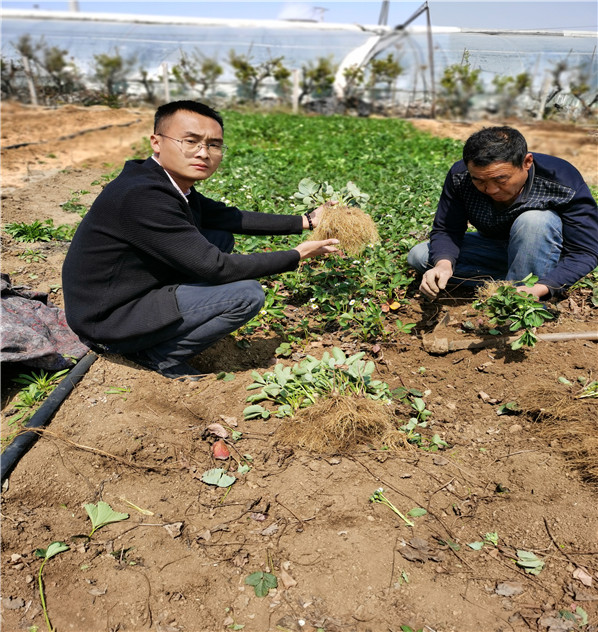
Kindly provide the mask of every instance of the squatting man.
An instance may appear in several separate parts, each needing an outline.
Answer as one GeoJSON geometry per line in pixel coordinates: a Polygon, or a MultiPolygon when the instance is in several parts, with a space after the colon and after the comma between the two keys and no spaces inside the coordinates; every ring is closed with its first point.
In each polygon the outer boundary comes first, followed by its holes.
{"type": "Polygon", "coordinates": [[[217,111],[196,101],[177,101],[160,106],[155,113],[154,131],[150,139],[153,155],[146,160],[127,161],[120,175],[105,187],[79,225],[63,265],[63,284],[67,322],[86,344],[97,352],[116,353],[169,378],[197,380],[201,374],[187,361],[253,318],[263,306],[265,297],[258,278],[296,269],[300,260],[336,252],[338,240],[306,241],[291,250],[233,255],[234,234],[259,235],[299,234],[306,229],[312,229],[319,224],[323,206],[303,216],[248,212],[208,198],[196,191],[193,184],[209,179],[219,167],[226,151],[223,120],[217,111]]]}
{"type": "Polygon", "coordinates": [[[435,299],[448,283],[474,285],[490,279],[510,281],[516,285],[531,273],[539,277],[536,285],[520,288],[540,299],[559,294],[598,266],[598,212],[596,202],[579,172],[567,161],[548,155],[528,152],[526,140],[518,130],[508,127],[489,127],[474,133],[464,144],[463,157],[448,172],[440,198],[429,241],[415,246],[408,255],[408,263],[423,275],[420,289],[428,298],[435,299]],[[469,224],[478,230],[466,233],[469,224]]]}

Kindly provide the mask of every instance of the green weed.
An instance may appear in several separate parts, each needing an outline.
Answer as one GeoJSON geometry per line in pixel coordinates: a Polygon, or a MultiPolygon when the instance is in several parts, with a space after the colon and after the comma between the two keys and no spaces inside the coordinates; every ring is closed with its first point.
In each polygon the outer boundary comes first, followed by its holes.
{"type": "Polygon", "coordinates": [[[22,259],[28,263],[39,263],[45,261],[48,257],[40,251],[35,249],[28,249],[18,255],[19,258],[22,259]]]}
{"type": "Polygon", "coordinates": [[[90,193],[86,190],[81,190],[79,191],[72,191],[70,199],[60,205],[63,210],[69,212],[77,213],[82,217],[86,214],[88,209],[87,206],[80,201],[81,196],[90,193]]]}
{"type": "Polygon", "coordinates": [[[11,426],[20,421],[23,424],[28,421],[43,402],[57,386],[61,378],[68,373],[69,369],[66,369],[50,374],[43,371],[29,375],[21,373],[17,378],[13,378],[13,381],[24,386],[19,392],[13,406],[19,412],[8,419],[8,424],[11,426]]]}
{"type": "Polygon", "coordinates": [[[36,220],[30,224],[23,222],[15,222],[9,223],[4,226],[4,230],[17,241],[24,242],[50,241],[54,240],[61,241],[70,241],[77,227],[62,225],[55,227],[52,219],[47,219],[42,221],[36,220]]]}

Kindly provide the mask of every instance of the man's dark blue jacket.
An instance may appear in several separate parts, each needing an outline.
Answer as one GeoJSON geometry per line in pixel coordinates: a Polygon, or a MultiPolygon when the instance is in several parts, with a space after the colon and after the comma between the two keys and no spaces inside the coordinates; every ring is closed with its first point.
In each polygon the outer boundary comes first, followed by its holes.
{"type": "Polygon", "coordinates": [[[560,260],[556,267],[539,280],[554,292],[568,287],[598,266],[598,211],[596,203],[580,173],[567,161],[552,156],[533,153],[534,161],[521,194],[508,209],[498,210],[494,208],[491,198],[481,192],[475,187],[463,161],[456,162],[448,173],[440,199],[430,238],[430,263],[433,265],[443,258],[451,261],[454,267],[468,223],[485,236],[499,240],[508,240],[510,229],[515,219],[522,213],[529,210],[552,210],[561,217],[563,225],[563,247],[560,260]]]}

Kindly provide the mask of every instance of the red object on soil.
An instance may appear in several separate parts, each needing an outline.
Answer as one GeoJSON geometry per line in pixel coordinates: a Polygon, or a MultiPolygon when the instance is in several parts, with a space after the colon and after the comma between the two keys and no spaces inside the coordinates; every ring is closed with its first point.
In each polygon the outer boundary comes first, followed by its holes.
{"type": "Polygon", "coordinates": [[[230,456],[230,452],[224,440],[218,439],[212,446],[212,451],[214,459],[227,460],[230,456]]]}

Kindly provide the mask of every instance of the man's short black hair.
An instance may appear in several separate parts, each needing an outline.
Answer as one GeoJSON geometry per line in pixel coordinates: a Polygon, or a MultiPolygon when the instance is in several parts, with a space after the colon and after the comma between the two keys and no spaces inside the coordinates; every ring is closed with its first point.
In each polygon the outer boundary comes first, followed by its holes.
{"type": "Polygon", "coordinates": [[[483,128],[469,137],[464,146],[463,153],[463,159],[466,165],[470,162],[479,167],[483,167],[496,162],[505,162],[510,163],[521,169],[525,157],[528,152],[526,140],[518,130],[507,126],[483,128]]]}
{"type": "Polygon", "coordinates": [[[222,118],[218,112],[207,105],[197,101],[189,100],[180,100],[161,105],[156,111],[154,119],[154,133],[158,133],[160,127],[162,122],[179,111],[188,111],[196,113],[203,116],[209,117],[217,121],[223,129],[224,127],[222,118]]]}

